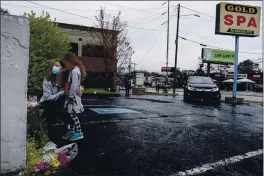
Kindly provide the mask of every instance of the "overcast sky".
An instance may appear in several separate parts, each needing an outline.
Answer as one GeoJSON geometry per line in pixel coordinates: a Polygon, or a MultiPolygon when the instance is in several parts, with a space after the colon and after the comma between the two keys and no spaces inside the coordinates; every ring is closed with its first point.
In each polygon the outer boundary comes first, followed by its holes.
{"type": "MultiPolygon", "coordinates": [[[[39,16],[43,10],[50,13],[51,17],[56,19],[59,22],[89,26],[93,26],[93,20],[97,10],[103,7],[111,14],[117,14],[119,9],[122,13],[122,19],[128,22],[128,34],[131,40],[135,53],[132,58],[132,62],[138,63],[137,69],[142,69],[150,71],[160,71],[161,66],[166,66],[166,50],[167,34],[166,25],[161,26],[162,23],[166,21],[167,15],[160,15],[167,10],[167,4],[161,6],[164,1],[78,1],[34,1],[36,3],[82,16],[87,18],[76,16],[40,6],[29,2],[21,1],[1,1],[1,7],[9,10],[10,13],[16,15],[22,15],[26,12],[34,11],[39,16]]],[[[190,9],[204,13],[205,14],[197,13],[181,7],[181,15],[188,15],[199,14],[201,17],[189,16],[182,16],[180,19],[179,35],[188,39],[204,44],[230,50],[234,50],[235,39],[230,36],[214,35],[215,23],[214,19],[216,6],[220,1],[170,1],[170,15],[171,13],[169,40],[169,66],[174,66],[176,25],[176,16],[172,16],[176,12],[176,7],[178,3],[190,9]]],[[[178,66],[182,69],[198,69],[198,59],[201,55],[201,50],[202,46],[193,42],[179,39],[178,66]]],[[[240,44],[239,62],[247,59],[251,59],[258,62],[262,56],[262,31],[260,37],[252,38],[240,37],[240,44]],[[252,54],[246,53],[242,52],[249,52],[252,54]]],[[[235,3],[240,3],[262,7],[262,1],[228,1],[235,3]]],[[[262,29],[262,18],[261,20],[261,31],[262,29]]]]}

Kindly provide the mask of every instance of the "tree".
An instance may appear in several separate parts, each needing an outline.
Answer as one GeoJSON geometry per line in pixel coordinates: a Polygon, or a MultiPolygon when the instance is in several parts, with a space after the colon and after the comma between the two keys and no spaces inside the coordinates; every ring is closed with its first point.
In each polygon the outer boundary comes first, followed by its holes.
{"type": "Polygon", "coordinates": [[[42,15],[38,17],[33,11],[30,13],[24,13],[29,18],[30,22],[30,44],[29,59],[28,82],[28,89],[32,91],[38,90],[42,90],[42,84],[43,80],[47,74],[48,70],[51,70],[51,65],[62,58],[70,48],[67,36],[64,33],[61,28],[58,27],[57,24],[52,22],[48,13],[42,15]]]}
{"type": "Polygon", "coordinates": [[[238,72],[241,74],[249,74],[247,75],[260,74],[261,72],[261,68],[260,70],[259,65],[258,63],[254,63],[252,60],[248,59],[249,60],[246,60],[242,62],[239,63],[238,68],[238,72]]]}
{"type": "Polygon", "coordinates": [[[10,14],[8,10],[7,9],[1,8],[1,13],[6,14],[10,14]]]}
{"type": "Polygon", "coordinates": [[[112,16],[111,14],[107,14],[102,7],[95,17],[96,21],[94,25],[95,28],[99,29],[95,32],[91,30],[89,32],[93,39],[93,44],[96,46],[103,46],[104,64],[105,79],[107,80],[109,85],[112,80],[109,80],[109,74],[111,70],[111,62],[116,58],[117,65],[116,72],[120,72],[126,68],[131,60],[131,58],[134,53],[134,51],[128,38],[127,33],[126,26],[127,28],[127,23],[121,20],[121,14],[120,10],[116,16],[112,16]]]}

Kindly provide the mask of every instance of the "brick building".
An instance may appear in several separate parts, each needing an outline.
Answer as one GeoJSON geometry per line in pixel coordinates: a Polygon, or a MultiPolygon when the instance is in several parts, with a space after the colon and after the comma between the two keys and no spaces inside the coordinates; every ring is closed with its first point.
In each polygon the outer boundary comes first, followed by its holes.
{"type": "MultiPolygon", "coordinates": [[[[95,42],[94,35],[92,37],[91,32],[96,33],[102,29],[91,27],[83,26],[64,23],[57,23],[59,27],[63,29],[63,30],[68,36],[70,43],[71,48],[71,52],[75,53],[80,59],[83,63],[85,67],[87,74],[87,78],[83,83],[84,87],[89,88],[104,88],[108,87],[116,90],[117,66],[117,61],[115,55],[111,54],[105,55],[105,49],[103,45],[99,45],[95,42]],[[106,80],[104,75],[106,71],[105,64],[106,60],[108,62],[107,67],[107,71],[110,78],[110,82],[106,80]]],[[[114,34],[114,41],[118,33],[117,31],[105,30],[114,34]]],[[[116,53],[116,46],[114,49],[116,53]]],[[[101,35],[96,35],[99,36],[101,35]]]]}

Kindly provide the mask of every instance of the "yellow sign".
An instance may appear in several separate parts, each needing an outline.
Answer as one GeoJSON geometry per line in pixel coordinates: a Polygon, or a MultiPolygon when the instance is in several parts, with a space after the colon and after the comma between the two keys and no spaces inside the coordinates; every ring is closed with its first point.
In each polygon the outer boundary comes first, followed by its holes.
{"type": "Polygon", "coordinates": [[[216,5],[216,23],[215,34],[230,35],[235,35],[253,37],[259,36],[260,30],[260,20],[261,8],[256,6],[251,6],[239,4],[233,4],[226,2],[222,2],[216,5]]]}

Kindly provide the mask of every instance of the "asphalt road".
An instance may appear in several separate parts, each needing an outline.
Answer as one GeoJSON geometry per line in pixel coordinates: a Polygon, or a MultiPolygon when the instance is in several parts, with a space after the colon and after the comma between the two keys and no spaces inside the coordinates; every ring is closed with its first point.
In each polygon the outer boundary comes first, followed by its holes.
{"type": "MultiPolygon", "coordinates": [[[[248,104],[233,106],[222,103],[219,105],[204,105],[199,102],[191,104],[184,103],[181,97],[168,97],[132,96],[128,98],[123,97],[117,98],[99,99],[83,98],[83,103],[85,107],[85,112],[81,118],[84,135],[84,139],[78,141],[79,153],[74,161],[70,165],[69,175],[165,175],[183,175],[189,172],[197,175],[206,176],[212,175],[227,176],[260,176],[263,172],[263,127],[262,106],[255,104],[248,104]],[[95,108],[124,108],[122,109],[93,109],[95,108]],[[133,111],[126,112],[128,109],[133,111]]],[[[67,144],[67,142],[60,139],[63,134],[63,126],[55,126],[53,130],[51,139],[60,146],[67,144]]]]}

